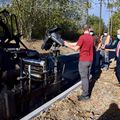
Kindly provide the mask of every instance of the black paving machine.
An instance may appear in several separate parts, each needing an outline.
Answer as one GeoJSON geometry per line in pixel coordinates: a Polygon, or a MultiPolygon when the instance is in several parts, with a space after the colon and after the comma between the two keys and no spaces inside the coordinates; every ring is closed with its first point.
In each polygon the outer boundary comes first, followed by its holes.
{"type": "MultiPolygon", "coordinates": [[[[61,76],[60,71],[61,71],[60,66],[58,69],[58,57],[60,54],[59,47],[64,45],[64,43],[59,33],[57,32],[61,29],[57,27],[54,27],[46,32],[44,42],[41,48],[47,50],[51,49],[51,51],[49,55],[40,55],[38,59],[24,58],[21,61],[20,74],[20,78],[22,82],[24,78],[25,79],[29,79],[28,80],[29,93],[31,90],[31,81],[38,81],[42,83],[45,86],[50,83],[54,84],[57,83],[59,77],[61,76]]],[[[24,86],[21,87],[24,88],[24,86]]]]}
{"type": "Polygon", "coordinates": [[[53,94],[53,90],[55,95],[59,91],[61,91],[61,86],[62,86],[66,83],[65,79],[70,79],[66,77],[74,78],[73,77],[74,73],[78,73],[76,72],[78,55],[73,58],[69,58],[65,56],[61,56],[60,53],[59,47],[64,46],[64,43],[59,32],[61,28],[57,26],[53,28],[46,31],[45,36],[42,47],[41,48],[45,50],[50,50],[49,54],[43,54],[38,52],[34,50],[31,50],[26,47],[21,40],[21,38],[22,34],[20,33],[16,15],[12,14],[11,14],[6,10],[4,10],[0,12],[0,119],[19,119],[42,104],[49,99],[53,94]],[[72,73],[66,74],[66,71],[71,71],[69,68],[70,66],[72,70],[72,73]],[[23,47],[22,49],[20,46],[21,44],[23,47]],[[66,58],[67,62],[65,60],[66,58]],[[72,65],[71,63],[72,60],[72,65]]]}

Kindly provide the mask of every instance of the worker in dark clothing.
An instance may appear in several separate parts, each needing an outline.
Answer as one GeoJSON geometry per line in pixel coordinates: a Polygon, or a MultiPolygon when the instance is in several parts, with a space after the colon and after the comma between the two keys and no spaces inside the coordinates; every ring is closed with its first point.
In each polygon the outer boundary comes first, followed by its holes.
{"type": "MultiPolygon", "coordinates": [[[[111,43],[111,39],[110,35],[108,35],[107,31],[104,31],[104,33],[100,38],[100,42],[98,46],[97,51],[99,50],[100,52],[100,56],[102,57],[101,66],[102,70],[108,70],[109,66],[109,50],[107,49],[103,49],[105,50],[101,49],[102,46],[109,45],[111,43]]],[[[99,64],[99,59],[101,58],[98,58],[98,62],[99,64]]]]}
{"type": "Polygon", "coordinates": [[[99,42],[99,37],[97,36],[92,28],[90,28],[90,34],[93,38],[94,46],[93,53],[94,51],[93,61],[91,71],[91,75],[90,79],[94,77],[96,73],[96,71],[98,71],[97,67],[96,66],[96,60],[97,54],[96,50],[98,46],[99,42]]]}
{"type": "Polygon", "coordinates": [[[118,80],[118,81],[120,85],[120,29],[118,30],[117,31],[117,38],[114,40],[113,41],[110,45],[103,46],[102,49],[106,49],[104,48],[108,49],[112,49],[116,48],[116,61],[117,59],[116,66],[116,76],[118,80]]]}

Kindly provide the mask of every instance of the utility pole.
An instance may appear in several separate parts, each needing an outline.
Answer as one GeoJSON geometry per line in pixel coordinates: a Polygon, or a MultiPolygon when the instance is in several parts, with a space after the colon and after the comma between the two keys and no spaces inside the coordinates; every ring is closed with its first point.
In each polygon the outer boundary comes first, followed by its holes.
{"type": "Polygon", "coordinates": [[[86,11],[87,13],[87,20],[88,18],[89,12],[88,14],[89,10],[88,12],[89,2],[89,0],[86,1],[87,7],[86,11]]]}
{"type": "Polygon", "coordinates": [[[51,10],[50,12],[51,7],[50,9],[51,5],[50,7],[51,4],[51,0],[49,0],[48,3],[48,27],[50,27],[50,16],[51,10]]]}
{"type": "Polygon", "coordinates": [[[111,13],[109,5],[109,0],[108,1],[108,7],[109,13],[109,17],[108,30],[109,35],[110,33],[110,22],[111,20],[110,19],[111,13]]]}
{"type": "Polygon", "coordinates": [[[113,27],[112,23],[113,25],[112,21],[113,23],[112,15],[113,9],[111,9],[111,18],[110,22],[111,20],[111,25],[110,30],[111,28],[110,32],[111,30],[111,37],[112,35],[112,28],[113,30],[112,26],[113,27]]]}
{"type": "Polygon", "coordinates": [[[88,6],[89,8],[89,0],[83,0],[83,2],[85,5],[86,17],[86,23],[88,23],[88,17],[89,13],[88,8],[89,10],[88,6]]]}
{"type": "Polygon", "coordinates": [[[99,37],[101,34],[101,25],[102,13],[102,0],[100,0],[100,12],[99,25],[99,37]]]}
{"type": "Polygon", "coordinates": [[[112,16],[113,8],[110,4],[109,0],[108,1],[108,5],[109,13],[109,17],[108,30],[109,34],[113,35],[112,34],[112,16]]]}

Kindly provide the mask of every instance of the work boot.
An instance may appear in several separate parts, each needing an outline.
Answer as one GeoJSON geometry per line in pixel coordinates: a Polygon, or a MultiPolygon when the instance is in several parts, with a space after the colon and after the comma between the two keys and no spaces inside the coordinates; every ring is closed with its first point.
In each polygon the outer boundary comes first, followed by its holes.
{"type": "Polygon", "coordinates": [[[89,100],[91,98],[89,96],[85,96],[81,95],[82,96],[78,96],[78,101],[80,101],[89,100]]]}

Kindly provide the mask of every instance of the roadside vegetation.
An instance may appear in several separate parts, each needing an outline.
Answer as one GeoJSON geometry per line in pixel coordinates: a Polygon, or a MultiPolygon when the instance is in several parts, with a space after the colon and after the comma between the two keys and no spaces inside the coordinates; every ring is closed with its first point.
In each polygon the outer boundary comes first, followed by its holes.
{"type": "MultiPolygon", "coordinates": [[[[111,16],[109,20],[109,25],[105,26],[103,20],[98,17],[93,15],[89,16],[88,12],[89,8],[93,7],[92,5],[93,1],[92,0],[88,0],[88,2],[81,0],[55,0],[1,0],[0,2],[1,6],[1,10],[6,9],[11,12],[18,16],[17,17],[19,22],[19,28],[22,33],[27,40],[36,39],[43,39],[46,30],[53,27],[57,25],[61,27],[62,29],[62,34],[65,39],[73,40],[74,39],[78,38],[79,34],[83,34],[81,29],[83,25],[83,24],[88,23],[93,26],[94,31],[95,31],[97,35],[99,32],[99,28],[98,30],[99,25],[99,21],[101,21],[101,33],[103,32],[104,28],[109,28],[111,34],[114,35],[116,34],[116,30],[118,29],[120,25],[120,19],[119,21],[120,14],[120,10],[119,12],[120,5],[119,0],[109,0],[109,3],[107,0],[102,2],[102,4],[105,4],[107,8],[112,12],[111,16]],[[115,9],[115,12],[112,11],[115,9]]],[[[101,1],[97,0],[96,2],[98,3],[101,1]]]]}

